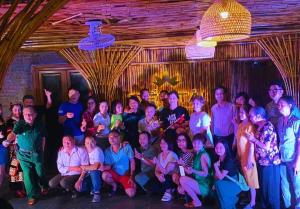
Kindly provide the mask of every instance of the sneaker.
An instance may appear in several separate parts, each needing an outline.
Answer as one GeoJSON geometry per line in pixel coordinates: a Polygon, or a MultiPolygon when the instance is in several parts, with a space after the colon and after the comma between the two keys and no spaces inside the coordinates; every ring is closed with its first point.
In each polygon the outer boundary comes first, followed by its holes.
{"type": "Polygon", "coordinates": [[[112,197],[116,195],[116,190],[114,190],[112,189],[108,194],[109,197],[112,197]]]}
{"type": "Polygon", "coordinates": [[[94,192],[92,191],[90,191],[90,196],[94,195],[94,192]]]}
{"type": "Polygon", "coordinates": [[[93,195],[92,202],[95,203],[100,202],[101,198],[100,194],[96,193],[93,195]]]}
{"type": "Polygon", "coordinates": [[[161,200],[161,201],[166,202],[171,201],[173,197],[171,196],[173,195],[167,192],[165,192],[161,200]]]}

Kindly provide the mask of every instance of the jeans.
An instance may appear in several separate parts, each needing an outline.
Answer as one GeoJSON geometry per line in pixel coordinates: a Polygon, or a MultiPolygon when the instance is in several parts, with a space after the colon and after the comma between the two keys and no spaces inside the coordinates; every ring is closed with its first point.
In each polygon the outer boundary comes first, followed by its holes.
{"type": "Polygon", "coordinates": [[[281,182],[281,186],[284,203],[286,208],[290,207],[293,203],[294,201],[295,207],[296,209],[300,209],[300,174],[295,175],[294,169],[293,166],[293,162],[285,162],[281,164],[280,170],[281,182]]]}
{"type": "Polygon", "coordinates": [[[150,179],[150,177],[146,174],[148,173],[141,172],[139,173],[135,176],[135,180],[138,185],[142,187],[143,190],[146,190],[144,187],[146,184],[150,179]]]}
{"type": "Polygon", "coordinates": [[[102,184],[101,179],[101,171],[97,170],[94,170],[89,172],[89,175],[86,176],[83,181],[82,185],[81,192],[90,191],[92,191],[94,193],[100,193],[101,185],[102,184]]]}

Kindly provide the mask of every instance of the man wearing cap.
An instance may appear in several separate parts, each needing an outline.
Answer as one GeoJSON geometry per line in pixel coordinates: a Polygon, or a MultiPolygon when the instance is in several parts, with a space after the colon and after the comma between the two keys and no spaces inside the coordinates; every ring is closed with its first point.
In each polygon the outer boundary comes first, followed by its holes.
{"type": "Polygon", "coordinates": [[[74,137],[76,145],[83,145],[84,143],[84,136],[80,129],[81,121],[81,116],[83,111],[83,107],[79,101],[80,95],[79,91],[73,88],[69,88],[68,95],[69,99],[68,101],[61,104],[58,111],[59,117],[58,122],[59,120],[59,123],[63,124],[64,135],[69,135],[74,137]]]}
{"type": "Polygon", "coordinates": [[[19,160],[24,176],[24,182],[26,191],[28,198],[28,204],[31,205],[35,204],[40,192],[43,194],[47,194],[47,183],[44,177],[43,164],[43,157],[45,142],[45,130],[41,122],[36,120],[36,113],[33,107],[28,106],[23,108],[23,114],[24,120],[21,120],[16,123],[11,134],[9,134],[8,139],[17,138],[17,159],[19,160]],[[40,185],[41,189],[36,185],[40,185]]]}

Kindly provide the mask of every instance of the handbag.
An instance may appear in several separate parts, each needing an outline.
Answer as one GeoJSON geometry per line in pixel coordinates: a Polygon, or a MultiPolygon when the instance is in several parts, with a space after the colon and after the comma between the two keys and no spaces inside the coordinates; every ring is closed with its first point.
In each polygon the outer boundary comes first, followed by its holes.
{"type": "Polygon", "coordinates": [[[226,176],[227,178],[238,185],[242,191],[247,191],[249,190],[249,186],[248,186],[246,181],[242,174],[239,172],[238,175],[238,180],[235,179],[227,175],[226,176]]]}

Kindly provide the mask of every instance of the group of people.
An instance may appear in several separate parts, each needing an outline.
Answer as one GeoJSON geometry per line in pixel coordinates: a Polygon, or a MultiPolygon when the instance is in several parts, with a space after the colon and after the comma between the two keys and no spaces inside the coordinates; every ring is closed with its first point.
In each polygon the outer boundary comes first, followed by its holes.
{"type": "MultiPolygon", "coordinates": [[[[113,196],[120,185],[129,197],[134,197],[137,191],[154,194],[162,194],[161,201],[172,201],[175,193],[182,194],[186,198],[185,208],[201,207],[205,198],[217,198],[220,209],[234,209],[244,188],[242,184],[244,178],[249,188],[250,200],[246,208],[253,208],[258,205],[262,208],[271,209],[281,209],[281,196],[285,208],[293,208],[300,209],[300,113],[293,98],[284,94],[283,84],[279,81],[274,81],[269,86],[269,95],[272,101],[264,107],[259,106],[244,92],[237,93],[233,103],[226,100],[226,88],[218,85],[214,90],[216,102],[211,108],[210,115],[203,110],[205,99],[201,96],[192,96],[193,111],[190,115],[186,108],[179,105],[179,96],[177,92],[164,90],[160,92],[161,107],[159,108],[149,100],[149,89],[142,89],[139,96],[130,96],[125,108],[121,101],[112,101],[109,109],[110,101],[99,101],[92,97],[88,98],[85,111],[79,100],[80,92],[72,87],[68,93],[69,100],[60,105],[58,112],[58,120],[63,127],[62,147],[58,150],[57,165],[59,173],[47,182],[44,177],[43,164],[43,154],[47,135],[33,105],[24,105],[22,118],[19,108],[18,119],[9,130],[2,119],[3,129],[11,131],[2,134],[1,157],[1,175],[5,172],[7,146],[12,148],[9,166],[15,165],[15,171],[22,173],[17,175],[9,170],[12,177],[20,176],[20,192],[24,183],[29,205],[35,204],[40,194],[46,195],[49,188],[61,187],[70,192],[73,199],[81,192],[92,193],[92,202],[100,202],[103,184],[109,185],[109,196],[113,196]],[[260,194],[256,199],[256,192],[260,194]]],[[[47,107],[51,106],[51,93],[46,92],[48,100],[47,107]]],[[[12,112],[12,119],[17,116],[12,112]]]]}

